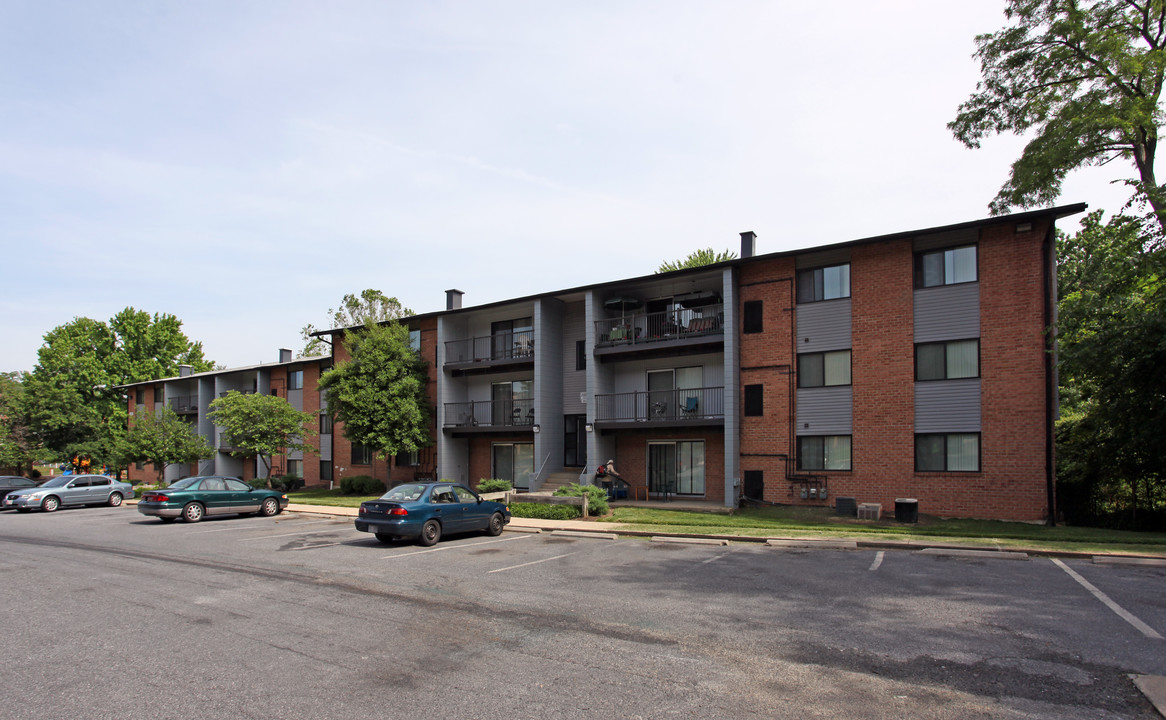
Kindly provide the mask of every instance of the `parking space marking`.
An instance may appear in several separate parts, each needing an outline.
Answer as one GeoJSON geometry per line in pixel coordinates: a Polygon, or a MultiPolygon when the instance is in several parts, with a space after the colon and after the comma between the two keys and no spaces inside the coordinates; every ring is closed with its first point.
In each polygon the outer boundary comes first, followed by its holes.
{"type": "Polygon", "coordinates": [[[1051,558],[1052,562],[1061,568],[1099,600],[1124,620],[1136,628],[1144,635],[1152,639],[1163,639],[1163,636],[1148,625],[1124,609],[1084,578],[1066,565],[1063,561],[1057,558],[1051,558]]]}
{"type": "MultiPolygon", "coordinates": [[[[584,548],[576,551],[542,559],[516,565],[490,570],[485,574],[492,574],[526,567],[564,558],[584,551],[584,548]]],[[[630,541],[617,542],[615,546],[627,544],[630,541]]]]}
{"type": "Polygon", "coordinates": [[[522,535],[515,537],[484,541],[459,545],[451,545],[410,552],[405,552],[387,556],[383,556],[379,559],[393,559],[448,550],[453,550],[468,547],[472,547],[516,540],[528,539],[530,535],[522,535]]]}
{"type": "Polygon", "coordinates": [[[323,533],[335,532],[338,528],[331,528],[333,529],[328,529],[313,531],[297,532],[274,535],[266,535],[240,539],[239,541],[246,541],[279,538],[300,535],[322,534],[323,533]]]}
{"type": "Polygon", "coordinates": [[[290,548],[291,551],[297,551],[317,549],[319,548],[339,545],[343,543],[340,542],[331,542],[327,543],[321,543],[313,545],[296,548],[290,548]]]}
{"type": "MultiPolygon", "coordinates": [[[[249,526],[235,525],[228,527],[192,531],[190,534],[199,534],[237,530],[265,528],[270,526],[270,523],[262,525],[253,525],[249,526]]],[[[331,520],[321,520],[317,521],[306,521],[298,524],[304,525],[330,522],[336,522],[331,520]]]]}
{"type": "Polygon", "coordinates": [[[869,571],[876,571],[881,565],[883,561],[886,552],[881,550],[876,552],[875,558],[872,564],[869,569],[869,571]]]}

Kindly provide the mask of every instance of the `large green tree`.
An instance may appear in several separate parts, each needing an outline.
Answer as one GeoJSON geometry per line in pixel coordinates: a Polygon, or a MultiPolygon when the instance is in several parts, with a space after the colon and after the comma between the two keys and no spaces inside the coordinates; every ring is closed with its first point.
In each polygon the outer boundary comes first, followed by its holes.
{"type": "Polygon", "coordinates": [[[1166,364],[1166,255],[1133,219],[1118,217],[1103,224],[1100,210],[1087,216],[1079,233],[1059,238],[1058,280],[1059,300],[1058,340],[1062,411],[1057,427],[1058,474],[1062,498],[1061,505],[1070,521],[1089,522],[1107,518],[1139,523],[1138,514],[1150,509],[1166,510],[1166,364]]]}
{"type": "Polygon", "coordinates": [[[0,472],[27,472],[31,474],[34,462],[45,459],[38,440],[31,431],[25,405],[25,396],[22,373],[0,373],[0,472]]]}
{"type": "Polygon", "coordinates": [[[673,261],[664,261],[655,272],[660,273],[709,265],[733,259],[737,257],[735,253],[728,250],[718,253],[710,247],[692,252],[685,258],[673,261]]]}
{"type": "Polygon", "coordinates": [[[163,407],[158,411],[143,407],[133,414],[129,428],[119,450],[120,461],[127,463],[137,461],[150,462],[155,468],[159,483],[163,480],[164,468],[171,464],[187,464],[212,457],[215,452],[197,432],[168,407],[163,407]]]}
{"type": "Polygon", "coordinates": [[[326,353],[325,343],[319,338],[312,336],[321,330],[350,328],[360,326],[370,322],[377,323],[400,319],[412,315],[412,311],[402,306],[397,298],[385,296],[383,292],[373,289],[366,289],[358,295],[346,294],[338,308],[329,308],[328,313],[328,325],[324,328],[318,328],[309,323],[300,331],[305,345],[299,357],[316,356],[326,353]]]}
{"type": "Polygon", "coordinates": [[[351,441],[362,444],[385,456],[407,451],[415,451],[430,444],[429,421],[431,414],[427,393],[428,372],[425,362],[410,345],[408,329],[400,322],[370,323],[362,328],[348,332],[343,341],[350,359],[339,363],[321,376],[320,388],[326,391],[328,412],[344,424],[344,435],[351,441]]]}
{"type": "Polygon", "coordinates": [[[1134,188],[1134,203],[1150,205],[1157,229],[1166,230],[1166,195],[1156,181],[1154,166],[1158,136],[1163,117],[1160,102],[1166,68],[1166,0],[1007,0],[1005,14],[1011,23],[997,32],[976,36],[977,52],[983,78],[948,127],[959,141],[975,149],[985,137],[1008,132],[1031,137],[990,207],[993,213],[1050,204],[1059,196],[1064,177],[1074,169],[1121,160],[1131,163],[1133,172],[1126,182],[1134,188]]]}
{"type": "Polygon", "coordinates": [[[303,442],[303,438],[318,433],[312,425],[318,420],[316,414],[295,410],[287,400],[278,396],[232,391],[210,403],[208,417],[222,428],[223,439],[231,449],[229,453],[236,457],[259,457],[270,474],[272,456],[288,452],[315,450],[311,446],[303,442]]]}
{"type": "Polygon", "coordinates": [[[108,322],[81,317],[47,332],[38,354],[38,362],[24,381],[25,405],[31,431],[42,446],[59,457],[87,455],[100,463],[112,461],[118,444],[124,436],[127,422],[126,402],[116,386],[176,375],[180,365],[190,365],[196,373],[212,369],[214,364],[204,358],[201,344],[188,339],[181,330],[181,322],[171,315],[157,314],[126,308],[108,322]]]}

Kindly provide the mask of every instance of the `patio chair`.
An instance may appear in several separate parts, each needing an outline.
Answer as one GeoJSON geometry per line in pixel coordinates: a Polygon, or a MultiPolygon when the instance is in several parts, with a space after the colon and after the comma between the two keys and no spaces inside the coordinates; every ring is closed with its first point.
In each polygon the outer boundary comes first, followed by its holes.
{"type": "Polygon", "coordinates": [[[681,411],[684,416],[691,416],[695,414],[698,407],[698,398],[695,396],[690,396],[685,399],[685,404],[681,407],[681,411]]]}

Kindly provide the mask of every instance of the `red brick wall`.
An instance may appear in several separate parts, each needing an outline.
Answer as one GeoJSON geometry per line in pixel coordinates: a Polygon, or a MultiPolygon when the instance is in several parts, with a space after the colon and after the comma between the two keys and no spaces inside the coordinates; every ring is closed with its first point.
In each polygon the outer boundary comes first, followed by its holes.
{"type": "Polygon", "coordinates": [[[648,444],[655,441],[703,440],[705,445],[705,494],[700,499],[712,502],[724,502],[724,432],[710,432],[682,429],[662,430],[653,430],[619,433],[616,444],[615,468],[633,488],[648,488],[648,444]]]}
{"type": "Polygon", "coordinates": [[[531,434],[490,434],[475,436],[468,439],[470,457],[468,479],[471,487],[476,488],[479,480],[492,478],[492,443],[505,443],[509,442],[524,443],[534,442],[531,434]]]}

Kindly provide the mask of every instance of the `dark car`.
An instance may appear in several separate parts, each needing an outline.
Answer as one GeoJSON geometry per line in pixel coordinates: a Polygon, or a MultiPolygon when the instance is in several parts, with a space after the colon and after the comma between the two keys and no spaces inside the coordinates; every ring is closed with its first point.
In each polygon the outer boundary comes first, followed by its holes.
{"type": "Polygon", "coordinates": [[[0,510],[6,509],[3,505],[3,499],[9,492],[36,487],[37,481],[27,478],[19,476],[0,476],[0,510]]]}
{"type": "Polygon", "coordinates": [[[433,483],[410,483],[394,487],[377,500],[362,502],[355,525],[357,531],[374,533],[379,541],[388,542],[398,539],[416,539],[419,544],[431,547],[445,534],[482,531],[494,536],[499,535],[510,521],[511,513],[505,504],[483,499],[466,486],[445,482],[433,483]]]}
{"type": "Polygon", "coordinates": [[[8,492],[1,503],[4,508],[14,508],[21,512],[27,512],[37,508],[51,513],[60,507],[71,506],[98,505],[120,506],[124,498],[133,496],[132,486],[128,483],[115,480],[107,476],[83,474],[84,475],[63,475],[52,478],[38,486],[8,492]]]}
{"type": "Polygon", "coordinates": [[[252,487],[237,478],[217,476],[195,476],[176,481],[166,488],[144,492],[137,506],[139,512],[169,522],[181,517],[184,521],[192,523],[200,521],[204,516],[230,514],[274,516],[287,507],[288,498],[286,494],[280,491],[252,487]]]}

